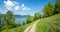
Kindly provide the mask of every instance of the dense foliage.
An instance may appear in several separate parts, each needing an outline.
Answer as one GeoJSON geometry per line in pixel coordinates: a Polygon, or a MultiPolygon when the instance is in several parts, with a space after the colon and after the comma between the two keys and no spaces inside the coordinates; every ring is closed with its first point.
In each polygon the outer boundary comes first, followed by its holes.
{"type": "Polygon", "coordinates": [[[25,23],[24,21],[22,25],[25,25],[25,23]]]}
{"type": "Polygon", "coordinates": [[[47,5],[46,4],[43,10],[43,12],[46,17],[51,16],[52,16],[54,11],[54,7],[50,1],[47,5]]]}
{"type": "Polygon", "coordinates": [[[56,14],[60,13],[60,0],[56,0],[55,7],[54,15],[55,14],[56,14]]]}
{"type": "Polygon", "coordinates": [[[13,11],[12,13],[9,9],[3,17],[2,18],[0,14],[0,26],[1,28],[0,29],[2,30],[14,28],[22,25],[15,23],[15,18],[13,14],[13,11]]]}
{"type": "Polygon", "coordinates": [[[10,25],[14,24],[15,19],[13,13],[10,11],[8,11],[5,15],[3,19],[3,21],[7,22],[2,25],[10,25]]]}
{"type": "Polygon", "coordinates": [[[34,19],[32,20],[36,20],[41,18],[41,17],[40,13],[35,13],[34,15],[34,19]]]}
{"type": "Polygon", "coordinates": [[[2,29],[2,17],[0,13],[0,32],[2,29]]]}
{"type": "Polygon", "coordinates": [[[27,15],[26,22],[27,24],[32,22],[32,19],[30,15],[31,14],[27,15]]]}
{"type": "Polygon", "coordinates": [[[33,24],[35,22],[31,22],[33,23],[26,24],[19,27],[14,28],[10,29],[6,30],[8,29],[1,31],[4,32],[12,32],[10,31],[15,32],[24,32],[25,29],[29,26],[33,24]]]}

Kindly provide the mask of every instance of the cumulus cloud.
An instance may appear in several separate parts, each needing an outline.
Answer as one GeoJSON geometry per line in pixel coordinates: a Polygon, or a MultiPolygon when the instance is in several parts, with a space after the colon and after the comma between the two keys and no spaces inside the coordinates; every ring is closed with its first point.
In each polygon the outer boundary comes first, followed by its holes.
{"type": "Polygon", "coordinates": [[[22,7],[22,10],[30,10],[30,8],[26,7],[23,3],[21,7],[22,7]]]}
{"type": "Polygon", "coordinates": [[[9,1],[4,1],[5,5],[10,6],[14,6],[14,3],[12,1],[8,0],[9,1]]]}
{"type": "Polygon", "coordinates": [[[18,10],[19,8],[19,6],[15,6],[15,10],[18,10]]]}
{"type": "Polygon", "coordinates": [[[11,10],[12,7],[16,5],[11,1],[9,0],[5,1],[4,0],[5,7],[9,10],[11,10]]]}
{"type": "Polygon", "coordinates": [[[11,9],[18,10],[20,9],[21,10],[29,10],[31,9],[27,7],[23,4],[20,6],[18,6],[19,3],[14,1],[8,0],[6,1],[4,1],[5,7],[9,10],[13,10],[11,9]]]}

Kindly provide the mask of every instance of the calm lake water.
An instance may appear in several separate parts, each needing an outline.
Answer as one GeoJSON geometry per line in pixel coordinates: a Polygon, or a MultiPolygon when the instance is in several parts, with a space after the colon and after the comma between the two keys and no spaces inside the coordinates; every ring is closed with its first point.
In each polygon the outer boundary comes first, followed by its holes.
{"type": "Polygon", "coordinates": [[[15,18],[16,23],[23,24],[21,23],[26,22],[26,17],[22,18],[15,18]]]}

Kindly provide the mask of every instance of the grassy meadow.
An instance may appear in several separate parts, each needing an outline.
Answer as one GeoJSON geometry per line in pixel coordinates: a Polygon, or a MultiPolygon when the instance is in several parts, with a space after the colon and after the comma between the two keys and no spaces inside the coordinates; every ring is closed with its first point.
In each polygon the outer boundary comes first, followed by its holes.
{"type": "Polygon", "coordinates": [[[42,19],[41,18],[37,25],[36,28],[36,32],[60,32],[60,14],[59,14],[49,17],[42,19]]]}

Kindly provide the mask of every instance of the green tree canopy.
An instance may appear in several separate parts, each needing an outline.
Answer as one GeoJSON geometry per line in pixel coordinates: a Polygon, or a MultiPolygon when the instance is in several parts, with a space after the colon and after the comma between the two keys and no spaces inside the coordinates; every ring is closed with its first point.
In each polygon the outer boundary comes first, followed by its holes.
{"type": "Polygon", "coordinates": [[[2,31],[2,17],[0,12],[0,31],[2,31]]]}
{"type": "Polygon", "coordinates": [[[56,0],[55,7],[54,15],[55,14],[56,14],[60,13],[60,0],[56,0]]]}
{"type": "Polygon", "coordinates": [[[41,17],[41,16],[38,12],[34,14],[34,20],[40,19],[41,17]]]}
{"type": "Polygon", "coordinates": [[[13,13],[14,12],[12,12],[9,10],[8,10],[3,19],[3,24],[4,22],[3,26],[4,25],[14,26],[15,22],[14,23],[15,19],[13,13]]]}
{"type": "Polygon", "coordinates": [[[45,16],[49,16],[53,15],[54,9],[54,7],[52,3],[50,2],[46,5],[45,6],[43,9],[43,14],[44,12],[45,16]]]}
{"type": "Polygon", "coordinates": [[[2,26],[3,24],[2,30],[7,29],[14,28],[22,25],[16,23],[15,20],[15,19],[14,15],[12,11],[8,10],[4,16],[3,19],[2,24],[3,22],[2,26]]]}
{"type": "Polygon", "coordinates": [[[31,23],[32,21],[30,14],[28,14],[26,19],[26,23],[31,23]]]}

